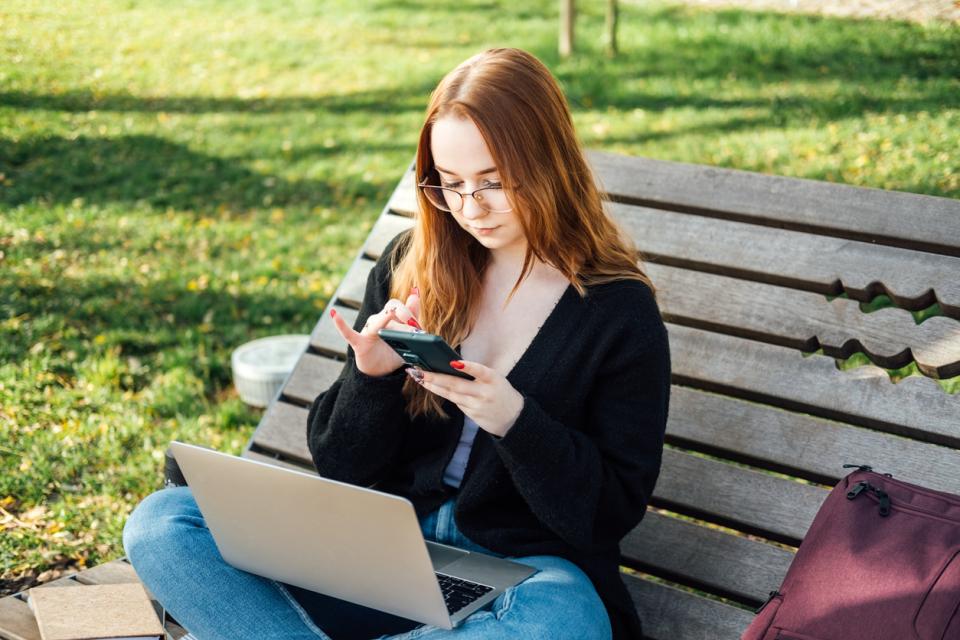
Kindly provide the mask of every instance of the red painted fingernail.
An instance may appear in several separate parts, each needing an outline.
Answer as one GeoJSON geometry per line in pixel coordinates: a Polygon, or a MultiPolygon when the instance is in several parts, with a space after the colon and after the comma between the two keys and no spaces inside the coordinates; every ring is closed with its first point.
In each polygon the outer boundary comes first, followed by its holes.
{"type": "Polygon", "coordinates": [[[408,325],[413,327],[417,329],[421,329],[422,331],[422,328],[417,321],[413,318],[412,318],[407,321],[408,325]]]}
{"type": "Polygon", "coordinates": [[[454,368],[460,370],[464,369],[465,365],[462,361],[456,360],[450,362],[450,365],[454,368]]]}
{"type": "Polygon", "coordinates": [[[330,316],[332,317],[336,317],[336,313],[335,309],[330,309],[330,316]]]}
{"type": "Polygon", "coordinates": [[[419,296],[420,295],[418,286],[417,288],[415,285],[411,290],[411,295],[415,295],[419,296]]]}

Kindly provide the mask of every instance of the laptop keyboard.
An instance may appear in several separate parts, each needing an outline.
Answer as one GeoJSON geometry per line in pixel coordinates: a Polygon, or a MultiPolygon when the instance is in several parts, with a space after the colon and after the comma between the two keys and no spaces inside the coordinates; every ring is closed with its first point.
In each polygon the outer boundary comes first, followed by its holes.
{"type": "Polygon", "coordinates": [[[490,592],[494,588],[440,573],[436,573],[449,614],[453,614],[490,592]]]}

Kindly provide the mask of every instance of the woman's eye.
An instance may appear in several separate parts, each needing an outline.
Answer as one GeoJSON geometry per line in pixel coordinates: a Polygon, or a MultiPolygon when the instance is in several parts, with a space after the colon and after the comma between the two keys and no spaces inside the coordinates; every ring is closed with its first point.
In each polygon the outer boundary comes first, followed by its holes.
{"type": "Polygon", "coordinates": [[[502,184],[499,182],[489,182],[486,184],[486,188],[502,188],[502,184]]]}
{"type": "Polygon", "coordinates": [[[441,186],[448,188],[456,188],[458,187],[463,183],[459,182],[451,183],[441,182],[441,186]]]}

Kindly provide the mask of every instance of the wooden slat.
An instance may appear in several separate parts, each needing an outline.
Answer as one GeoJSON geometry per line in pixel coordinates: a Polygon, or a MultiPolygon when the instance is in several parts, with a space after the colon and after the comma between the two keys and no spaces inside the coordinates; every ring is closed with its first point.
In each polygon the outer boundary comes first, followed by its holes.
{"type": "MultiPolygon", "coordinates": [[[[82,583],[90,585],[95,584],[112,584],[139,583],[140,580],[131,564],[121,559],[118,559],[86,570],[76,575],[76,580],[82,583]]],[[[151,595],[151,599],[156,599],[151,595]]]]}
{"type": "Polygon", "coordinates": [[[615,198],[656,207],[750,220],[782,228],[804,228],[823,233],[960,256],[960,201],[931,196],[768,175],[744,171],[619,155],[593,151],[588,157],[603,187],[615,198]]]}
{"type": "Polygon", "coordinates": [[[282,458],[278,458],[267,454],[251,450],[248,450],[243,453],[243,457],[280,467],[301,472],[312,473],[316,474],[316,469],[292,462],[282,458]]]}
{"type": "Polygon", "coordinates": [[[882,368],[866,366],[846,371],[837,370],[834,359],[819,355],[806,356],[787,348],[677,325],[668,324],[674,382],[714,390],[847,422],[925,440],[954,448],[960,447],[960,394],[947,394],[935,381],[919,376],[906,377],[894,385],[882,368]]]}
{"type": "Polygon", "coordinates": [[[307,404],[311,404],[317,395],[329,387],[338,377],[344,365],[343,361],[333,360],[323,356],[305,353],[300,359],[283,387],[282,394],[287,398],[307,404]]]}
{"type": "Polygon", "coordinates": [[[399,233],[413,226],[413,219],[404,216],[387,212],[380,216],[364,245],[364,255],[373,260],[379,258],[388,243],[399,233]]]}
{"type": "Polygon", "coordinates": [[[414,170],[411,167],[403,176],[399,182],[387,205],[387,209],[402,215],[413,216],[417,209],[415,178],[414,170]]]}
{"type": "Polygon", "coordinates": [[[0,640],[41,640],[39,629],[34,615],[28,604],[23,600],[14,596],[0,597],[0,640]]]}
{"type": "MultiPolygon", "coordinates": [[[[311,347],[325,355],[342,358],[346,357],[346,342],[336,329],[328,311],[322,315],[312,331],[310,341],[311,347]]],[[[342,316],[350,326],[354,326],[359,312],[351,308],[339,305],[333,305],[336,312],[342,316]]]]}
{"type": "Polygon", "coordinates": [[[769,591],[779,587],[795,553],[781,547],[742,536],[733,535],[649,510],[640,525],[624,538],[620,545],[622,554],[630,565],[669,579],[756,605],[765,600],[769,591]]]}
{"type": "MultiPolygon", "coordinates": [[[[70,574],[70,575],[62,577],[52,581],[46,582],[33,588],[48,588],[69,587],[82,586],[75,578],[77,574],[70,574]]],[[[26,592],[24,592],[24,596],[26,596],[26,592]]]]}
{"type": "Polygon", "coordinates": [[[955,274],[960,273],[960,258],[791,231],[623,204],[611,204],[611,212],[651,261],[803,289],[833,295],[845,292],[852,298],[869,302],[877,293],[886,293],[902,308],[920,310],[939,300],[943,314],[960,319],[960,280],[955,274]]]}
{"type": "Polygon", "coordinates": [[[733,456],[763,466],[833,484],[851,471],[842,464],[869,464],[880,472],[889,473],[906,481],[923,485],[937,490],[960,493],[960,469],[957,450],[817,417],[674,384],[671,394],[667,433],[670,442],[733,456]]]}
{"type": "Polygon", "coordinates": [[[664,452],[662,469],[654,493],[654,505],[660,507],[753,532],[787,543],[796,544],[803,538],[817,511],[829,492],[824,488],[778,477],[765,473],[667,448],[664,452]]]}
{"type": "Polygon", "coordinates": [[[822,294],[648,262],[645,268],[658,289],[658,303],[665,318],[672,321],[812,351],[822,347],[827,355],[844,359],[857,351],[863,351],[879,366],[894,369],[916,362],[921,371],[934,378],[948,378],[960,374],[960,321],[943,316],[933,317],[918,326],[908,311],[896,308],[887,308],[871,313],[860,312],[859,301],[843,298],[828,301],[822,294]]]}
{"type": "Polygon", "coordinates": [[[311,457],[306,442],[306,434],[308,410],[304,408],[278,401],[270,406],[251,439],[251,443],[264,450],[275,452],[294,463],[300,462],[305,465],[312,465],[311,457]]]}
{"type": "Polygon", "coordinates": [[[334,297],[337,304],[344,305],[354,308],[359,308],[362,302],[365,291],[368,276],[375,263],[371,260],[362,258],[355,261],[346,275],[334,297]]]}
{"type": "Polygon", "coordinates": [[[644,625],[644,637],[653,640],[737,640],[754,617],[751,612],[666,585],[624,574],[625,582],[644,625]]]}

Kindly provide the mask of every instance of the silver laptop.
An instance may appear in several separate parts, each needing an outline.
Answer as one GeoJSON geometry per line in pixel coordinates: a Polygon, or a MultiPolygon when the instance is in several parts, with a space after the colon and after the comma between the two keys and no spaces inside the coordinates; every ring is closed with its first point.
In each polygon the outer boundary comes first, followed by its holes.
{"type": "Polygon", "coordinates": [[[230,565],[258,575],[444,629],[452,629],[472,613],[488,604],[504,591],[536,572],[535,567],[424,540],[412,503],[405,498],[173,440],[171,448],[223,557],[230,565]]]}

